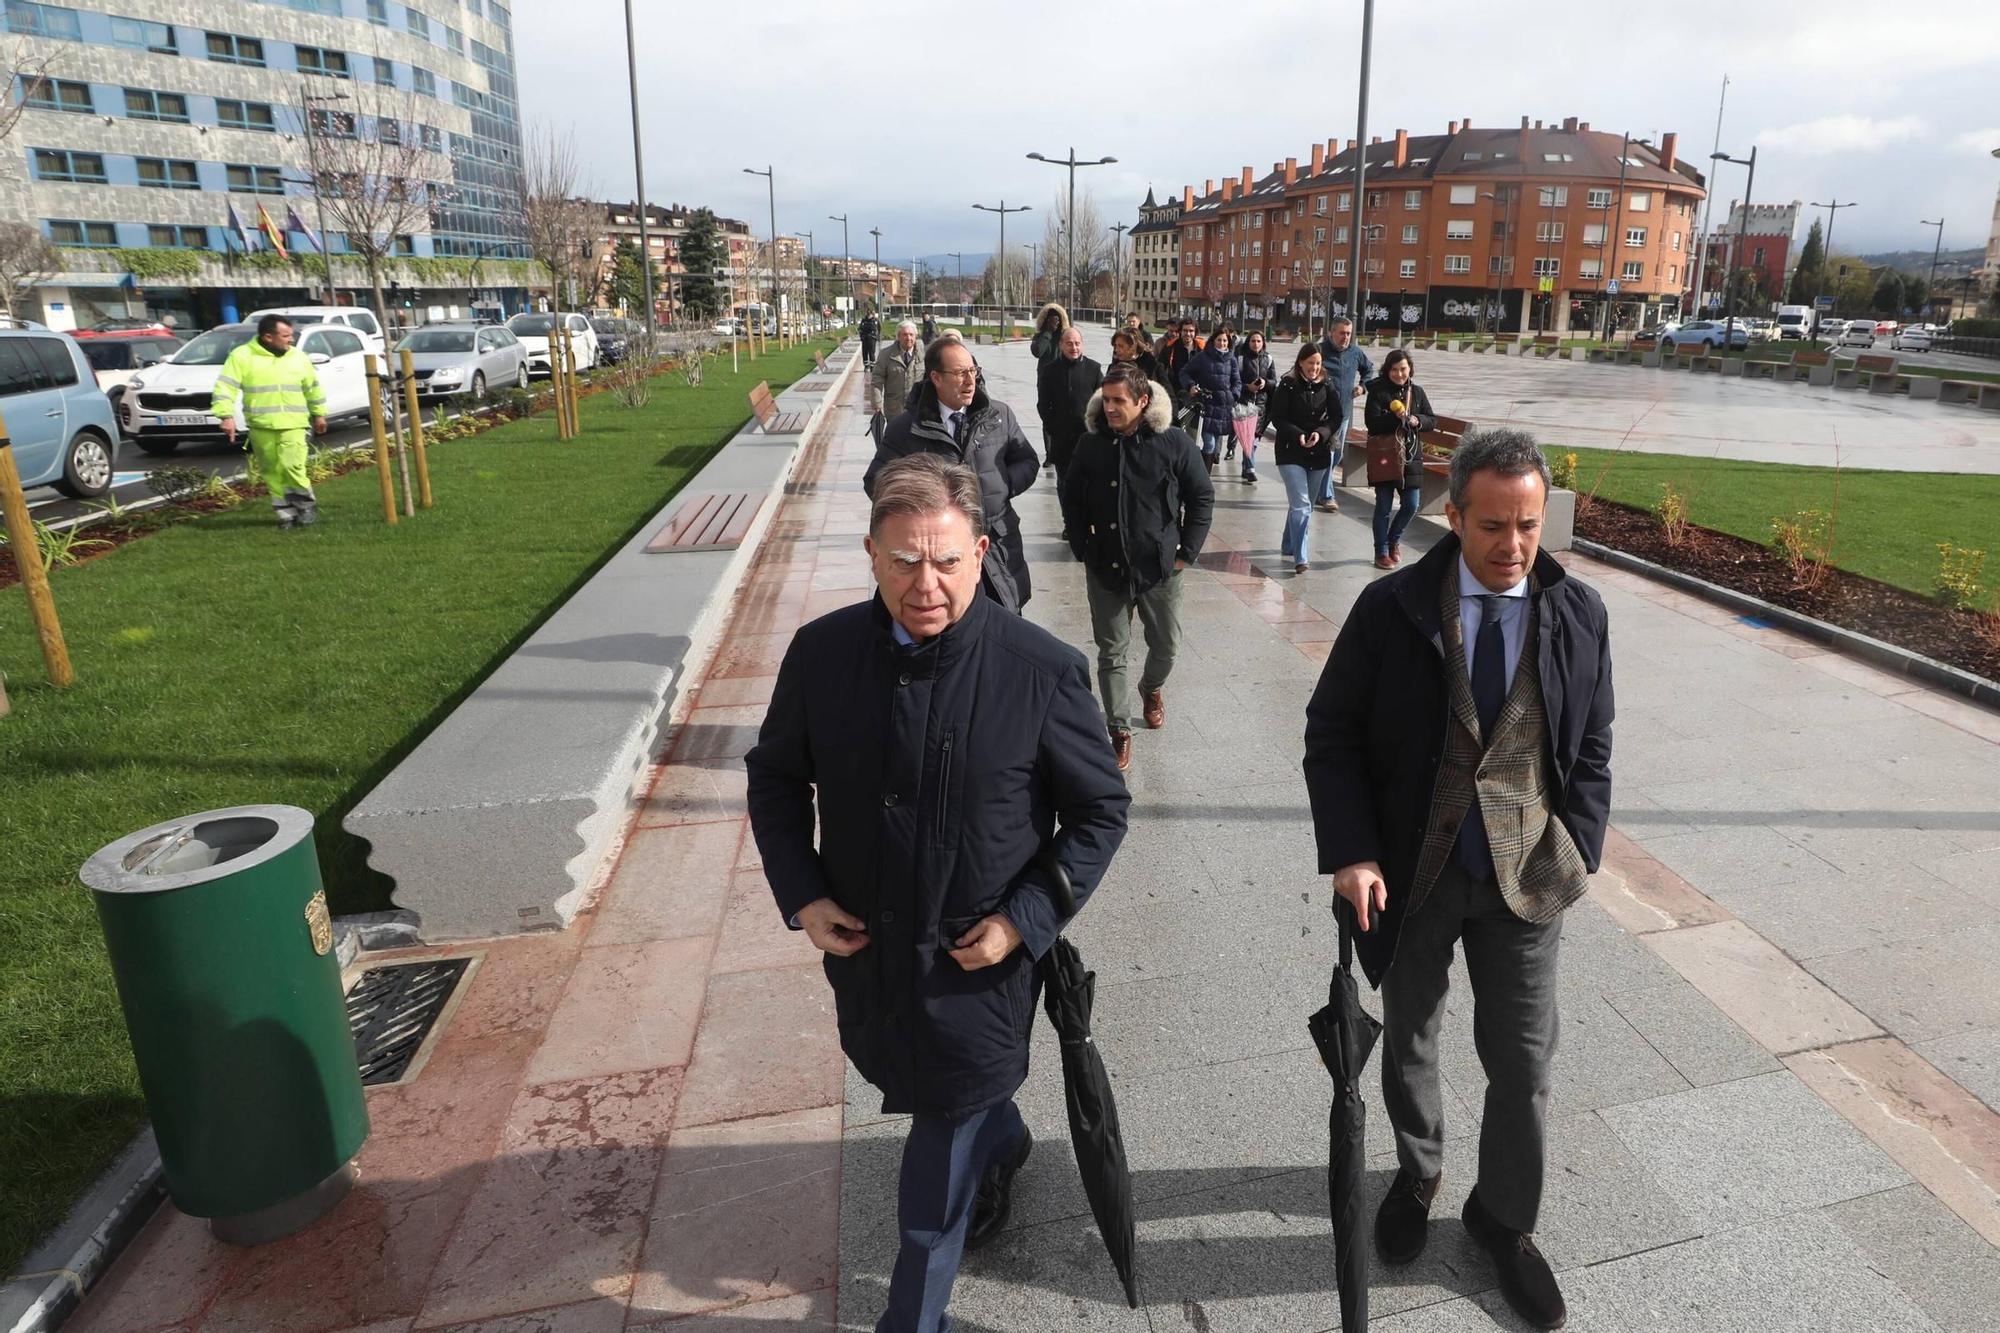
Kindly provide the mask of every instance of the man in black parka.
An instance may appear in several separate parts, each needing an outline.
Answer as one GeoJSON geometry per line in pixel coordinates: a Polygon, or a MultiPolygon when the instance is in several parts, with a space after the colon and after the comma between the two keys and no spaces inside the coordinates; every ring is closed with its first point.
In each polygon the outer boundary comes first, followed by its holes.
{"type": "Polygon", "coordinates": [[[1442,1179],[1443,1129],[1436,1040],[1454,948],[1462,947],[1473,994],[1476,1044],[1488,1085],[1479,1132],[1478,1176],[1461,1213],[1468,1231],[1493,1260],[1504,1297],[1533,1327],[1558,1328],[1567,1316],[1560,1289],[1532,1237],[1543,1191],[1546,1115],[1557,1032],[1557,959],[1564,911],[1582,894],[1600,859],[1610,806],[1613,693],[1607,615],[1599,596],[1538,547],[1551,472],[1532,438],[1517,429],[1493,429],[1469,434],[1453,453],[1447,514],[1453,530],[1418,562],[1365,588],[1347,616],[1307,710],[1305,771],[1322,871],[1357,919],[1356,949],[1367,978],[1383,993],[1382,1080],[1400,1168],[1376,1216],[1376,1248],[1390,1264],[1409,1263],[1424,1249],[1429,1211],[1442,1179]]]}
{"type": "Polygon", "coordinates": [[[1073,325],[1063,330],[1057,342],[1057,354],[1042,361],[1038,373],[1037,409],[1043,427],[1047,458],[1055,468],[1058,490],[1080,436],[1086,431],[1085,412],[1105,375],[1100,364],[1084,355],[1082,331],[1073,325]]]}
{"type": "Polygon", "coordinates": [[[757,745],[747,756],[749,819],[780,914],[823,951],[844,1052],[882,1095],[884,1112],[912,1114],[897,1196],[902,1241],[878,1333],[934,1333],[941,1328],[961,1252],[996,1237],[1006,1222],[1013,1180],[1032,1144],[1012,1097],[1026,1075],[1037,987],[1036,965],[1065,925],[1044,868],[1052,854],[1082,905],[1102,879],[1124,834],[1129,798],[1107,742],[1082,655],[982,592],[979,566],[988,555],[980,483],[968,467],[922,452],[886,465],[877,476],[867,545],[878,584],[877,596],[802,626],[784,658],[757,745]]]}
{"type": "Polygon", "coordinates": [[[970,467],[979,479],[984,503],[983,531],[995,549],[983,566],[987,590],[1009,610],[1020,612],[1031,595],[1030,573],[1013,498],[1030,488],[1039,476],[1040,461],[1009,405],[990,399],[971,351],[957,337],[948,335],[931,342],[924,355],[925,373],[908,408],[891,419],[863,478],[864,490],[873,497],[878,472],[893,460],[920,452],[934,453],[970,467]]]}

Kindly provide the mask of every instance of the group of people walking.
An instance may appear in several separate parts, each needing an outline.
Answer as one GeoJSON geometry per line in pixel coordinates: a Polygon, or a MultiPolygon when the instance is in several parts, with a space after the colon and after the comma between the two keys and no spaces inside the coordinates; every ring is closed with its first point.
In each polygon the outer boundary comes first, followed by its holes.
{"type": "MultiPolygon", "coordinates": [[[[869,366],[877,452],[866,474],[873,596],[802,627],[784,658],[757,746],[748,754],[750,819],[779,912],[824,953],[844,1051],[892,1112],[911,1114],[896,1198],[902,1239],[877,1333],[940,1333],[961,1256],[1000,1235],[1034,1140],[1013,1099],[1025,1076],[1043,958],[1102,882],[1128,829],[1132,730],[1166,723],[1165,685],[1181,641],[1182,583],[1209,535],[1217,464],[1236,442],[1247,480],[1267,421],[1288,495],[1282,547],[1305,571],[1310,522],[1360,399],[1377,493],[1376,564],[1395,570],[1423,468],[1420,437],[1435,421],[1406,354],[1391,351],[1377,377],[1342,325],[1276,372],[1260,338],[1178,325],[1157,345],[1129,318],[1100,369],[1058,305],[1037,320],[1038,408],[1069,550],[1081,564],[1097,653],[1097,699],[1080,654],[1019,614],[1032,591],[1014,500],[1037,480],[1042,461],[960,337],[904,324],[869,366]],[[1126,663],[1136,619],[1146,645],[1134,710],[1126,663]],[[1217,400],[1230,404],[1229,438],[1214,427],[1217,400]]],[[[1523,432],[1470,434],[1451,456],[1448,534],[1417,562],[1364,589],[1346,618],[1304,717],[1304,770],[1319,856],[1383,1002],[1382,1079],[1400,1168],[1376,1215],[1375,1248],[1392,1265],[1419,1255],[1442,1179],[1443,1134],[1436,1042],[1454,947],[1465,948],[1487,1083],[1476,1182],[1462,1214],[1513,1308],[1536,1327],[1559,1328],[1566,1314],[1558,1284],[1532,1239],[1541,1200],[1561,918],[1599,862],[1609,804],[1612,681],[1603,602],[1538,548],[1549,466],[1523,432]]]]}

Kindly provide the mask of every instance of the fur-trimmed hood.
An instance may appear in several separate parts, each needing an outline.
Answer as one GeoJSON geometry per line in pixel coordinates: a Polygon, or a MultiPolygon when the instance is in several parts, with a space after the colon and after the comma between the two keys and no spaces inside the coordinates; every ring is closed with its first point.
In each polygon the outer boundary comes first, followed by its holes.
{"type": "MultiPolygon", "coordinates": [[[[1152,432],[1158,433],[1167,429],[1172,421],[1171,400],[1165,388],[1158,381],[1149,381],[1149,400],[1142,424],[1152,432]]],[[[1105,428],[1100,389],[1093,394],[1084,412],[1085,430],[1094,434],[1105,434],[1105,428]]]]}
{"type": "Polygon", "coordinates": [[[1059,328],[1066,331],[1071,326],[1072,322],[1065,307],[1059,303],[1052,301],[1045,304],[1037,313],[1034,323],[1034,328],[1036,332],[1042,331],[1044,322],[1048,314],[1053,311],[1060,316],[1061,322],[1059,328]]]}

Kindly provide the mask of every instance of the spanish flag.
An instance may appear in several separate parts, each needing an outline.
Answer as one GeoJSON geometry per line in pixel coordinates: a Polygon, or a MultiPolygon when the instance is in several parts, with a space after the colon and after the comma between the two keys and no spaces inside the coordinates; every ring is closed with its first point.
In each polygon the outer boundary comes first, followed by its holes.
{"type": "Polygon", "coordinates": [[[289,259],[282,232],[270,217],[261,202],[258,206],[259,227],[281,258],[289,259]]]}

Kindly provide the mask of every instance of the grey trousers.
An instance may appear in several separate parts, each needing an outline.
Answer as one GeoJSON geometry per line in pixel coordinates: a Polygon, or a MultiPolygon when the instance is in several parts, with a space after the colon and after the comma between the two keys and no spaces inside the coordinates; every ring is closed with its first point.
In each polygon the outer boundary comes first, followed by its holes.
{"type": "Polygon", "coordinates": [[[1451,861],[1415,915],[1404,923],[1395,957],[1383,984],[1382,1078],[1385,1101],[1402,1168],[1426,1180],[1442,1168],[1444,1131],[1436,1042],[1455,943],[1462,940],[1473,994],[1475,1046],[1487,1080],[1479,1147],[1478,1194],[1489,1213],[1504,1227],[1523,1232],[1535,1230],[1544,1184],[1545,1123],[1558,1026],[1556,977],[1562,919],[1536,926],[1512,915],[1492,880],[1473,881],[1451,861]]]}
{"type": "Polygon", "coordinates": [[[1086,588],[1094,636],[1098,650],[1098,682],[1108,728],[1113,731],[1133,730],[1127,661],[1132,636],[1131,619],[1136,612],[1143,631],[1148,654],[1139,680],[1142,692],[1160,688],[1171,673],[1180,639],[1181,576],[1177,573],[1135,597],[1128,590],[1108,588],[1086,568],[1086,588]]]}

